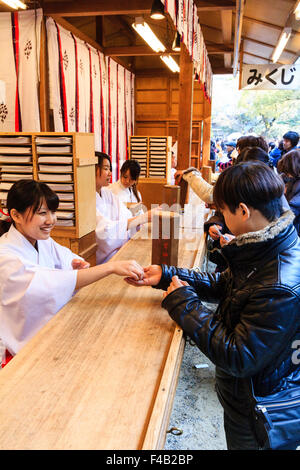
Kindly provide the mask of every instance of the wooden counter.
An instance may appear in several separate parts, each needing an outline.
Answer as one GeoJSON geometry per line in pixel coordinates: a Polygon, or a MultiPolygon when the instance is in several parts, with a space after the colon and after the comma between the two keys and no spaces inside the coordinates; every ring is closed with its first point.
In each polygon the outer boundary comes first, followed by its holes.
{"type": "MultiPolygon", "coordinates": [[[[120,276],[110,276],[82,289],[71,300],[17,355],[0,373],[0,449],[156,449],[163,448],[168,420],[184,347],[182,331],[170,318],[167,312],[161,308],[162,292],[151,288],[136,288],[128,285],[120,276]]],[[[200,265],[204,248],[204,235],[193,230],[194,242],[189,239],[180,241],[180,266],[200,265]]],[[[115,255],[115,259],[135,259],[145,267],[151,261],[151,241],[137,238],[130,241],[115,255]]]]}

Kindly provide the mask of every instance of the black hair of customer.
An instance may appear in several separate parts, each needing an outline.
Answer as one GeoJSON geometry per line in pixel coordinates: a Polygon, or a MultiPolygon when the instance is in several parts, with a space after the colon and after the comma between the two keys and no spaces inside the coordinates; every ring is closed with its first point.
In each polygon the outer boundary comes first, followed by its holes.
{"type": "Polygon", "coordinates": [[[265,151],[260,147],[245,147],[241,152],[237,158],[236,164],[237,163],[239,163],[249,161],[260,161],[266,164],[271,168],[274,168],[270,160],[268,153],[265,151]]]}
{"type": "Polygon", "coordinates": [[[259,210],[266,219],[270,222],[280,217],[283,212],[282,203],[281,199],[284,192],[284,184],[280,176],[278,175],[264,163],[255,161],[243,162],[228,168],[220,174],[214,187],[213,194],[214,202],[219,210],[223,209],[225,204],[233,214],[242,202],[249,207],[259,210]]]}

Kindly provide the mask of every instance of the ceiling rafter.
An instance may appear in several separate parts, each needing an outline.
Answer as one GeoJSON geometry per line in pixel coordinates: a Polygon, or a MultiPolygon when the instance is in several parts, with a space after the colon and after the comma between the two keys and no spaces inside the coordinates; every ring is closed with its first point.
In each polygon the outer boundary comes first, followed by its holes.
{"type": "Polygon", "coordinates": [[[139,0],[87,0],[83,1],[79,0],[74,0],[76,1],[45,2],[44,7],[44,14],[54,16],[55,15],[66,17],[78,16],[119,15],[125,15],[148,14],[151,12],[152,0],[143,0],[143,3],[139,0]]]}
{"type": "MultiPolygon", "coordinates": [[[[277,44],[272,44],[259,41],[255,39],[245,36],[242,35],[241,38],[247,41],[251,41],[258,44],[268,47],[274,48],[276,45],[277,44]]],[[[223,31],[219,28],[218,28],[202,23],[201,24],[201,28],[206,28],[220,33],[223,31]]],[[[293,55],[297,55],[298,53],[297,51],[293,51],[289,49],[286,49],[283,51],[293,55]]],[[[209,41],[205,41],[206,44],[209,44],[209,41]]]]}
{"type": "Polygon", "coordinates": [[[236,2],[234,1],[218,0],[209,1],[201,0],[196,0],[196,4],[198,12],[207,11],[213,11],[230,10],[234,10],[236,7],[236,2]]]}

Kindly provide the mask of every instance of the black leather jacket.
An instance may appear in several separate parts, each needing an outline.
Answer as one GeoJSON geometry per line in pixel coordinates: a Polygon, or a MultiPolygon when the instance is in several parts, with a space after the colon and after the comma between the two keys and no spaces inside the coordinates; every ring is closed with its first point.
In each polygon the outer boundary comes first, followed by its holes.
{"type": "Polygon", "coordinates": [[[300,351],[298,355],[294,340],[300,340],[300,242],[296,231],[292,223],[293,215],[290,211],[261,231],[240,235],[221,250],[228,261],[229,268],[221,274],[199,273],[193,270],[164,266],[161,281],[155,288],[167,289],[174,274],[191,285],[180,288],[172,292],[163,300],[162,305],[176,322],[195,342],[199,348],[216,366],[216,382],[219,398],[225,409],[232,407],[235,400],[241,404],[247,399],[242,385],[246,378],[252,378],[256,395],[263,396],[300,382],[300,351]],[[210,302],[219,302],[219,307],[215,313],[204,306],[201,301],[210,302]]]}

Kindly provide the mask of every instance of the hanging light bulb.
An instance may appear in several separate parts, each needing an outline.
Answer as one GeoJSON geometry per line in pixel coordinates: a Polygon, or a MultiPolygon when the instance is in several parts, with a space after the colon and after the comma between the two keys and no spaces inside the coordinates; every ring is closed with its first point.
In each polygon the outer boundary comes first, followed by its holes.
{"type": "Polygon", "coordinates": [[[295,10],[294,8],[294,13],[297,21],[298,20],[300,19],[300,0],[299,0],[296,5],[295,10]]]}
{"type": "Polygon", "coordinates": [[[271,59],[273,63],[276,63],[279,58],[281,55],[291,35],[292,29],[289,27],[285,27],[287,28],[284,28],[280,36],[276,47],[272,55],[271,59]]]}
{"type": "Polygon", "coordinates": [[[146,23],[142,17],[137,17],[132,25],[132,26],[136,31],[151,48],[156,52],[163,52],[167,49],[165,47],[153,32],[147,23],[146,23]]]}
{"type": "Polygon", "coordinates": [[[22,1],[18,0],[2,0],[2,3],[4,3],[10,7],[16,9],[20,8],[22,9],[26,9],[27,7],[22,1]]]}
{"type": "Polygon", "coordinates": [[[175,33],[175,37],[173,42],[172,49],[174,51],[180,51],[181,47],[181,40],[179,32],[178,31],[175,33]]]}
{"type": "Polygon", "coordinates": [[[171,71],[175,73],[176,72],[180,72],[180,69],[176,61],[169,55],[161,55],[160,57],[162,61],[166,64],[171,71]]]}
{"type": "Polygon", "coordinates": [[[162,19],[165,17],[164,6],[161,2],[160,0],[154,0],[152,6],[150,16],[153,19],[158,19],[156,20],[162,19]]]}

